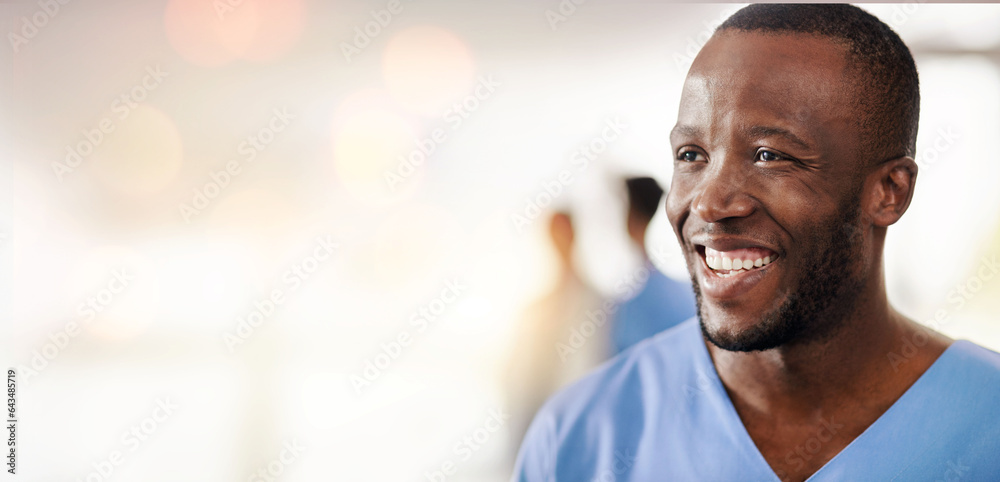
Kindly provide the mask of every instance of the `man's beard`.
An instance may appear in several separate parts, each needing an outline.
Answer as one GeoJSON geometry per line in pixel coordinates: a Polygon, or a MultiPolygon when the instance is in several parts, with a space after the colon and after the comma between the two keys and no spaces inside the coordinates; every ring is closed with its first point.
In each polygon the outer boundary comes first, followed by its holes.
{"type": "Polygon", "coordinates": [[[705,338],[718,347],[730,351],[746,352],[767,350],[788,344],[818,341],[833,333],[849,315],[863,291],[863,274],[856,272],[856,263],[863,262],[862,236],[858,224],[860,208],[859,198],[853,196],[839,210],[844,214],[813,234],[821,242],[816,248],[805,251],[812,253],[797,290],[787,294],[779,306],[762,316],[760,320],[749,328],[739,332],[710,332],[705,324],[706,315],[699,286],[692,270],[692,281],[696,298],[701,329],[705,338]]]}

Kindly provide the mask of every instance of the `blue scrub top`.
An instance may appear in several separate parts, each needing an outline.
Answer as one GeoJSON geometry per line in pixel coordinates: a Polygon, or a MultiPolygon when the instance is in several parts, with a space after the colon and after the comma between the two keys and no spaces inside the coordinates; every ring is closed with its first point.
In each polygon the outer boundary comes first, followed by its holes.
{"type": "Polygon", "coordinates": [[[620,305],[616,311],[611,326],[612,349],[614,354],[621,353],[635,344],[658,333],[675,326],[696,314],[696,302],[691,282],[680,282],[667,277],[650,264],[646,264],[650,274],[648,279],[638,294],[620,305]]]}
{"type": "MultiPolygon", "coordinates": [[[[517,481],[779,481],[743,426],[715,370],[695,317],[634,347],[550,399],[534,419],[522,445],[512,478],[517,481]]],[[[1000,355],[967,341],[955,341],[894,405],[842,451],[808,480],[813,481],[916,481],[929,480],[1000,481],[1000,355]]]]}

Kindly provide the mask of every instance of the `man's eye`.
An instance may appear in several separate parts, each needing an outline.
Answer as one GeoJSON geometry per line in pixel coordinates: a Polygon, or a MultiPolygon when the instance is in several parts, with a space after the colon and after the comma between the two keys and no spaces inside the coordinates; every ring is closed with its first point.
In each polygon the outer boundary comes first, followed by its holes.
{"type": "Polygon", "coordinates": [[[686,162],[696,162],[703,161],[704,157],[699,153],[695,151],[684,151],[678,156],[678,160],[686,162]]]}
{"type": "Polygon", "coordinates": [[[757,160],[765,162],[772,162],[781,160],[786,159],[786,157],[772,151],[764,150],[760,150],[757,154],[757,160]]]}

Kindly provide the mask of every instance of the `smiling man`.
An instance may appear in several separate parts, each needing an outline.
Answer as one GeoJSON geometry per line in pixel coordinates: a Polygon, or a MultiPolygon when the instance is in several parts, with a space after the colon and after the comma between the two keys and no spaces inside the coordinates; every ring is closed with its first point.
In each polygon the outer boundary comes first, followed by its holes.
{"type": "MultiPolygon", "coordinates": [[[[755,5],[742,9],[722,24],[694,61],[684,86],[677,124],[671,134],[675,167],[666,211],[684,252],[698,301],[698,316],[633,348],[550,400],[534,421],[523,443],[514,478],[527,481],[718,480],[1000,480],[1000,355],[968,342],[951,340],[902,316],[887,303],[881,255],[887,228],[902,217],[912,199],[917,173],[914,155],[919,105],[918,75],[909,50],[890,28],[862,10],[848,5],[755,5]]],[[[913,262],[937,262],[931,253],[913,262]]]]}

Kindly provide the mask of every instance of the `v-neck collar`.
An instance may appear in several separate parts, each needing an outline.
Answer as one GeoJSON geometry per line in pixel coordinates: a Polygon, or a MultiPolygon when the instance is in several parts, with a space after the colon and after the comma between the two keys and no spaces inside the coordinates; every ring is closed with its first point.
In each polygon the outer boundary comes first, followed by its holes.
{"type": "MultiPolygon", "coordinates": [[[[805,482],[819,482],[831,471],[850,456],[844,454],[850,452],[852,448],[863,443],[864,439],[879,430],[885,424],[885,420],[893,418],[896,412],[910,403],[910,399],[917,397],[933,374],[943,365],[943,361],[966,342],[959,340],[952,342],[904,393],[881,415],[853,440],[819,469],[807,478],[805,482]]],[[[761,470],[771,475],[774,481],[782,481],[770,466],[749,434],[723,384],[709,352],[704,339],[699,330],[697,338],[698,344],[696,351],[702,365],[706,364],[714,385],[719,391],[725,406],[726,426],[739,427],[735,431],[748,450],[761,466],[761,470]]]]}

